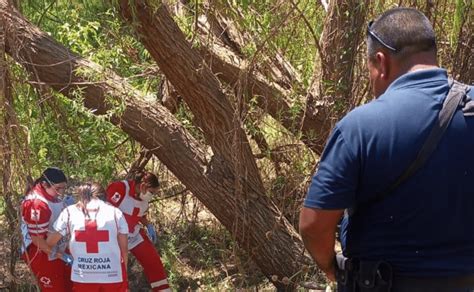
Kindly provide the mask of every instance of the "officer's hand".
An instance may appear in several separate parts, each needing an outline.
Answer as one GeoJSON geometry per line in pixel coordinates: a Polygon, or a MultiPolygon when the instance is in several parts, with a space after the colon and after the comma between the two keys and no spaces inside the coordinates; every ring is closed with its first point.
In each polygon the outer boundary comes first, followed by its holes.
{"type": "Polygon", "coordinates": [[[147,230],[148,234],[148,235],[150,239],[153,243],[156,243],[157,239],[157,235],[155,230],[153,224],[150,223],[146,225],[147,230]]]}
{"type": "Polygon", "coordinates": [[[71,255],[64,253],[61,257],[61,259],[67,264],[65,265],[72,266],[73,262],[73,257],[71,255]]]}

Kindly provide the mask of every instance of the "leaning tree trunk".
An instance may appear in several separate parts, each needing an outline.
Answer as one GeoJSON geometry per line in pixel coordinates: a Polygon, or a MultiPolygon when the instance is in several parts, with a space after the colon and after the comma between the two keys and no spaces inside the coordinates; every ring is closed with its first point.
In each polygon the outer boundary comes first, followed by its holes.
{"type": "MultiPolygon", "coordinates": [[[[85,107],[96,110],[95,114],[103,114],[110,110],[113,103],[121,102],[124,106],[124,112],[112,116],[111,121],[155,154],[168,168],[217,218],[231,233],[239,244],[255,262],[268,278],[275,274],[280,279],[294,275],[299,272],[302,264],[308,262],[308,257],[303,255],[304,250],[298,234],[269,199],[263,195],[260,187],[253,189],[254,184],[258,179],[249,180],[238,173],[227,157],[217,152],[208,163],[206,159],[204,147],[186,131],[169,111],[159,104],[149,104],[144,101],[141,94],[132,88],[126,81],[115,74],[73,53],[27,21],[4,0],[0,0],[0,17],[6,18],[6,51],[29,72],[35,86],[49,87],[73,99],[81,92],[85,107]],[[240,184],[248,194],[244,195],[237,189],[240,184]]],[[[278,281],[274,285],[283,288],[282,282],[278,281]]],[[[196,78],[195,72],[190,72],[190,78],[196,78]]]]}
{"type": "Polygon", "coordinates": [[[242,176],[250,183],[252,188],[263,196],[265,193],[258,169],[245,133],[241,126],[240,113],[235,113],[230,102],[223,92],[217,79],[206,65],[198,52],[194,50],[172,18],[165,5],[160,4],[156,7],[151,6],[144,1],[134,1],[122,0],[120,7],[125,18],[131,22],[138,33],[142,42],[159,66],[161,71],[182,97],[185,101],[194,115],[194,120],[202,130],[207,142],[212,148],[213,152],[221,156],[239,171],[242,176]]]}
{"type": "Polygon", "coordinates": [[[368,7],[371,1],[347,0],[334,0],[329,2],[328,14],[325,20],[320,47],[321,77],[315,75],[313,85],[309,90],[306,109],[306,115],[302,125],[302,131],[311,135],[316,152],[321,153],[327,137],[335,123],[350,107],[357,96],[353,95],[354,79],[354,71],[358,48],[361,43],[368,7]],[[313,128],[313,124],[319,124],[320,128],[313,128]]]}
{"type": "MultiPolygon", "coordinates": [[[[248,63],[240,52],[243,36],[239,36],[237,28],[220,22],[217,10],[216,13],[207,13],[209,30],[205,23],[198,22],[199,31],[203,44],[209,38],[209,34],[214,33],[223,44],[216,42],[207,46],[201,45],[198,49],[201,55],[216,77],[221,81],[235,87],[243,81],[245,85],[242,89],[244,96],[255,99],[256,105],[271,116],[296,137],[301,135],[301,140],[305,145],[318,154],[321,154],[327,135],[317,135],[320,129],[324,129],[330,112],[324,108],[325,104],[320,102],[321,106],[315,106],[313,95],[309,96],[308,102],[310,110],[303,109],[295,113],[288,98],[293,93],[289,90],[293,87],[293,92],[300,92],[301,89],[294,90],[295,84],[300,84],[300,78],[294,69],[281,55],[267,56],[263,66],[249,72],[243,64],[248,63]],[[271,76],[271,80],[265,76],[271,76]],[[270,80],[279,81],[277,83],[270,80]]],[[[142,26],[146,26],[147,30],[141,30],[143,38],[157,38],[155,33],[150,32],[153,29],[162,31],[163,27],[148,27],[141,18],[135,18],[142,26]]],[[[143,6],[144,10],[150,9],[149,14],[153,14],[149,6],[143,6]]],[[[204,3],[209,7],[218,3],[204,3]]],[[[299,100],[306,100],[305,96],[300,96],[299,100]]],[[[217,5],[211,9],[217,9],[217,5]]]]}

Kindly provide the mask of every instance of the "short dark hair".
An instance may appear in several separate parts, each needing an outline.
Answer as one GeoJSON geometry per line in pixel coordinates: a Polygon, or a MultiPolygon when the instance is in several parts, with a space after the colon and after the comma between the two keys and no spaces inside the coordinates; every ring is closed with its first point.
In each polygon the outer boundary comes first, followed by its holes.
{"type": "MultiPolygon", "coordinates": [[[[427,17],[421,12],[413,8],[398,7],[388,10],[376,19],[370,27],[371,31],[386,44],[396,49],[387,51],[397,57],[402,58],[407,57],[415,53],[432,51],[435,55],[437,50],[435,33],[431,24],[427,17]]],[[[376,52],[385,47],[377,40],[369,34],[367,37],[367,44],[368,56],[371,60],[375,56],[376,52]]]]}
{"type": "Polygon", "coordinates": [[[41,176],[36,180],[35,185],[41,182],[45,182],[49,185],[62,183],[63,182],[67,182],[67,178],[62,170],[56,167],[47,167],[43,172],[41,176]]]}

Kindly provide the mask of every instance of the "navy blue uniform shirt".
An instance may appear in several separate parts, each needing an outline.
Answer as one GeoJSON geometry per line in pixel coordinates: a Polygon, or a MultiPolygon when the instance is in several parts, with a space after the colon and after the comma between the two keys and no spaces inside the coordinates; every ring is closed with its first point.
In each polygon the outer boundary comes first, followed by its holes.
{"type": "MultiPolygon", "coordinates": [[[[459,108],[435,151],[423,167],[384,200],[350,217],[344,216],[341,226],[341,242],[345,256],[367,259],[384,259],[392,264],[396,275],[423,277],[460,275],[474,272],[474,117],[466,117],[459,108]]],[[[379,98],[350,112],[335,127],[323,153],[318,170],[314,176],[304,203],[305,207],[321,209],[343,209],[353,207],[387,188],[401,175],[415,158],[431,129],[449,89],[446,70],[441,69],[431,69],[411,72],[397,78],[379,98]]],[[[473,96],[472,87],[468,95],[473,96]]]]}

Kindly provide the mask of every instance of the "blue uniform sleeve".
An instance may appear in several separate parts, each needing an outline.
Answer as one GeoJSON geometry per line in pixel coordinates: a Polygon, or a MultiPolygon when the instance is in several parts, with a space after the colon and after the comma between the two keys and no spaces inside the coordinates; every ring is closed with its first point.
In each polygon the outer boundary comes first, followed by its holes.
{"type": "Polygon", "coordinates": [[[351,149],[344,139],[340,129],[336,126],[330,137],[322,155],[318,169],[314,175],[303,206],[318,209],[345,209],[353,206],[355,202],[355,197],[359,174],[359,162],[353,154],[354,149],[351,149]]]}

